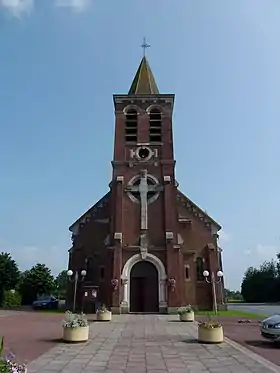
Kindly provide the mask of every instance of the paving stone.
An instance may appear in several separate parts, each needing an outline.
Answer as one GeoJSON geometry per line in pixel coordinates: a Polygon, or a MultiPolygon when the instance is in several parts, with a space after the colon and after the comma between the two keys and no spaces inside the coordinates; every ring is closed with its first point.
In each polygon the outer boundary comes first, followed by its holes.
{"type": "Polygon", "coordinates": [[[144,368],[126,368],[125,373],[147,373],[147,371],[146,367],[144,368]]]}
{"type": "Polygon", "coordinates": [[[108,363],[106,362],[97,362],[93,360],[92,360],[85,366],[88,367],[93,367],[97,369],[99,368],[101,369],[103,367],[107,367],[108,363]]]}
{"type": "Polygon", "coordinates": [[[226,342],[219,345],[209,345],[199,344],[196,339],[197,331],[197,324],[189,324],[169,322],[178,316],[164,315],[119,315],[113,317],[112,323],[90,323],[90,338],[88,342],[82,345],[72,345],[62,344],[58,345],[28,366],[30,373],[145,373],[269,373],[273,371],[253,357],[251,353],[237,348],[226,342]]]}

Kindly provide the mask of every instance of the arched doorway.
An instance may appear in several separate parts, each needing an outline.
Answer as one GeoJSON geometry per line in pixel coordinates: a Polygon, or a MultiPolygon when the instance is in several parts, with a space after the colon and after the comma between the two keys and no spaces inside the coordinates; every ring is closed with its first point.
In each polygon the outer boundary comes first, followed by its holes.
{"type": "Polygon", "coordinates": [[[130,312],[135,312],[154,313],[159,312],[159,289],[158,285],[159,281],[158,276],[158,271],[154,264],[148,261],[138,261],[132,268],[130,272],[130,312]]]}

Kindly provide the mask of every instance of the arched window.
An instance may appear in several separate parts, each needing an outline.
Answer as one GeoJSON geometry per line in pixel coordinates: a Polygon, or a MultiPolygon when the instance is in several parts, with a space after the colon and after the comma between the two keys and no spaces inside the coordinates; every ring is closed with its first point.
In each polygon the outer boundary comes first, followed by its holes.
{"type": "Polygon", "coordinates": [[[100,280],[104,280],[105,276],[105,267],[104,266],[100,266],[99,269],[99,278],[100,280]]]}
{"type": "Polygon", "coordinates": [[[196,273],[197,281],[202,281],[204,280],[203,271],[204,271],[203,266],[203,259],[199,257],[196,260],[196,273]]]}
{"type": "Polygon", "coordinates": [[[150,136],[150,142],[161,142],[161,111],[157,108],[155,108],[150,111],[150,122],[149,120],[150,126],[149,132],[150,136]]]}
{"type": "Polygon", "coordinates": [[[185,265],[184,269],[185,267],[185,280],[189,280],[190,278],[189,269],[189,265],[185,265]]]}
{"type": "Polygon", "coordinates": [[[138,116],[137,111],[134,109],[129,109],[126,114],[125,136],[125,140],[128,142],[137,142],[137,132],[138,116]]]}
{"type": "Polygon", "coordinates": [[[91,257],[87,257],[86,260],[86,272],[87,270],[86,280],[89,281],[91,280],[94,272],[94,259],[91,257]]]}

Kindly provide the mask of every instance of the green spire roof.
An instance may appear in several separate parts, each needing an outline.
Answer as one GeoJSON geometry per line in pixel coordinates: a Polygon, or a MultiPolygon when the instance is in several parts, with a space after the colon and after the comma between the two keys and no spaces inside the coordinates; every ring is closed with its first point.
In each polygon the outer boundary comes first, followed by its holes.
{"type": "Polygon", "coordinates": [[[129,95],[148,94],[159,94],[159,91],[152,72],[148,62],[145,56],[142,59],[131,86],[129,91],[128,93],[129,95]]]}

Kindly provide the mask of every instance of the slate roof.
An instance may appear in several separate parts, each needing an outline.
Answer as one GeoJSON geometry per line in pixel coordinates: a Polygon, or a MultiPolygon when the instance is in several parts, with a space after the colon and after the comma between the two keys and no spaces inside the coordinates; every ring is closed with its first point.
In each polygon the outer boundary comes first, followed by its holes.
{"type": "Polygon", "coordinates": [[[135,76],[133,80],[132,84],[128,93],[129,95],[154,94],[159,94],[159,90],[156,83],[155,79],[149,64],[147,58],[144,56],[141,61],[135,76]]]}

